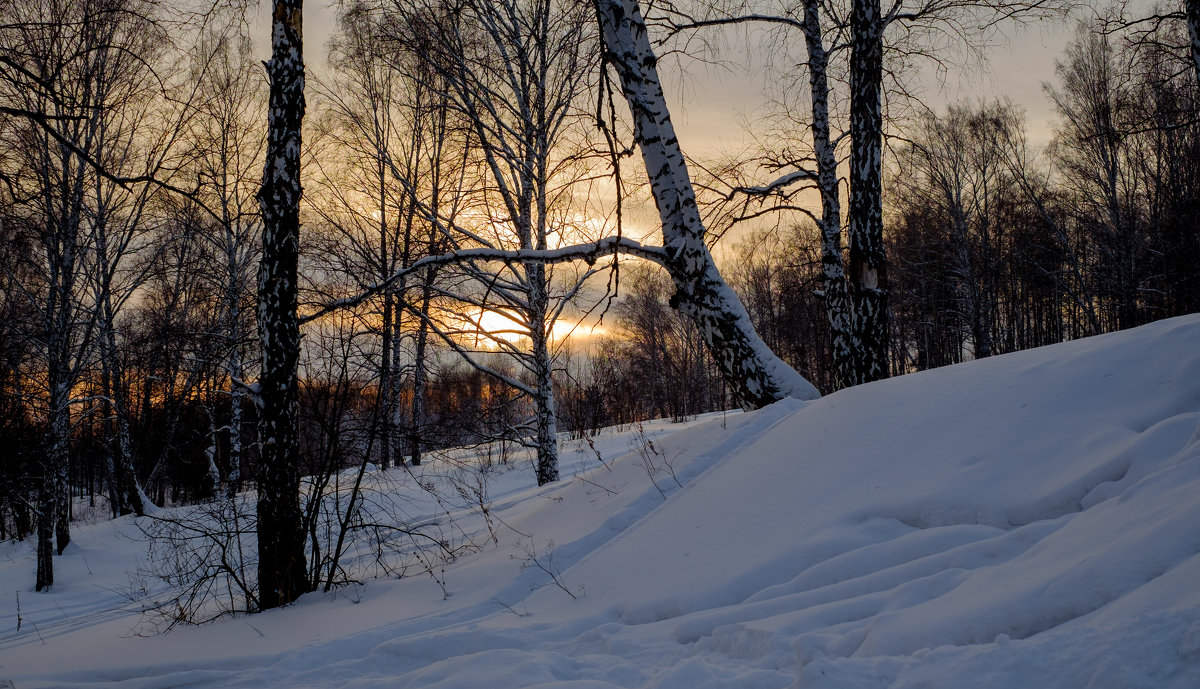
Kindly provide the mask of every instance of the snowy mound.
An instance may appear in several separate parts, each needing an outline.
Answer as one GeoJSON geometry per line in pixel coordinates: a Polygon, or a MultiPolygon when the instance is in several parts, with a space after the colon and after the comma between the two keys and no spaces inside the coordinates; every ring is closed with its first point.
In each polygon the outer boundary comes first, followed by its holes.
{"type": "Polygon", "coordinates": [[[785,402],[755,413],[710,419],[665,437],[627,436],[606,446],[612,455],[552,487],[493,490],[500,545],[445,567],[445,590],[426,578],[370,582],[351,596],[309,596],[290,608],[151,638],[127,637],[135,617],[106,606],[97,559],[138,542],[118,537],[126,521],[84,529],[63,559],[68,584],[47,597],[28,592],[29,544],[14,546],[1,572],[6,625],[0,632],[0,678],[13,678],[18,686],[227,687],[763,687],[969,687],[973,689],[1025,687],[1200,687],[1200,346],[1200,318],[1188,316],[1124,332],[885,381],[808,402],[785,402]],[[26,626],[14,632],[15,592],[19,592],[26,626]],[[91,556],[90,568],[69,564],[91,556]]]}

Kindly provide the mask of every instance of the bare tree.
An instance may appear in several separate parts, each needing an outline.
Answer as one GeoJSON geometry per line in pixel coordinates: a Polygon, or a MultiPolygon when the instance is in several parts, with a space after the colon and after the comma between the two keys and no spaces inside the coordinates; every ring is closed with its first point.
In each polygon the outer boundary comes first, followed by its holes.
{"type": "Polygon", "coordinates": [[[1111,37],[1081,27],[1058,69],[1062,87],[1046,89],[1063,119],[1054,150],[1065,183],[1072,191],[1081,212],[1078,216],[1103,271],[1096,273],[1101,299],[1114,307],[1100,312],[1109,321],[1108,328],[1126,328],[1141,323],[1138,304],[1146,264],[1139,260],[1143,252],[1140,211],[1146,184],[1132,160],[1134,140],[1129,134],[1142,116],[1132,83],[1124,73],[1111,37]]]}
{"type": "MultiPolygon", "coordinates": [[[[227,468],[224,479],[229,496],[235,495],[241,484],[246,445],[243,435],[248,398],[245,384],[254,310],[246,306],[252,285],[252,266],[259,249],[260,221],[254,194],[258,187],[253,171],[262,164],[264,137],[262,125],[263,83],[261,73],[251,58],[249,39],[231,31],[227,35],[213,34],[202,46],[195,76],[202,94],[188,135],[194,148],[192,166],[198,182],[197,193],[207,208],[214,210],[210,217],[201,217],[199,231],[213,257],[212,270],[196,277],[211,282],[218,299],[216,331],[218,335],[212,355],[223,361],[223,393],[229,399],[227,468]]],[[[217,445],[215,422],[212,444],[217,445]]]]}
{"type": "Polygon", "coordinates": [[[299,350],[298,293],[299,215],[301,188],[301,126],[305,110],[302,32],[302,3],[298,0],[274,0],[272,24],[272,58],[266,63],[270,86],[266,159],[259,199],[263,225],[262,254],[258,279],[258,324],[261,342],[262,360],[258,390],[262,403],[260,418],[261,465],[258,487],[258,575],[260,607],[267,609],[290,603],[308,588],[299,502],[297,367],[299,350]]]}
{"type": "Polygon", "coordinates": [[[733,188],[730,195],[742,194],[761,202],[772,201],[779,210],[805,212],[824,229],[824,257],[829,275],[824,290],[842,384],[856,384],[887,376],[889,372],[889,335],[886,275],[887,261],[883,232],[882,185],[885,129],[896,127],[884,117],[885,97],[889,91],[902,97],[906,95],[905,77],[913,60],[922,58],[940,63],[950,59],[951,51],[978,46],[1003,20],[1041,18],[1058,12],[1066,3],[1033,1],[949,0],[907,1],[853,0],[849,2],[784,2],[703,3],[699,16],[674,8],[668,21],[672,32],[717,25],[754,24],[780,29],[779,43],[786,53],[788,31],[798,30],[805,39],[811,110],[811,156],[795,156],[784,150],[766,153],[767,168],[783,176],[765,185],[742,184],[733,188]],[[843,270],[840,249],[840,227],[831,227],[829,206],[838,202],[835,150],[840,137],[830,138],[828,124],[830,99],[829,80],[840,73],[847,75],[849,153],[848,264],[843,270]],[[815,186],[823,201],[821,218],[794,203],[796,195],[815,186]],[[834,67],[829,55],[846,54],[850,55],[834,67]],[[821,41],[826,34],[834,37],[827,48],[821,41]],[[843,306],[842,292],[849,291],[843,306]]]}
{"type": "Polygon", "coordinates": [[[742,403],[750,407],[759,407],[789,396],[807,399],[819,396],[814,387],[772,353],[756,334],[742,303],[723,281],[704,241],[705,231],[696,203],[695,194],[674,130],[659,81],[655,57],[638,4],[627,0],[597,0],[596,6],[606,50],[606,60],[615,68],[633,119],[634,138],[642,154],[660,216],[666,257],[663,264],[674,281],[676,291],[670,303],[695,321],[717,365],[742,403]]]}
{"type": "MultiPolygon", "coordinates": [[[[135,195],[123,212],[115,212],[113,197],[124,192],[98,182],[95,169],[114,156],[130,153],[130,120],[140,106],[132,95],[144,87],[144,71],[151,62],[157,29],[150,8],[139,3],[110,0],[47,2],[6,6],[2,38],[5,57],[0,63],[6,113],[20,117],[8,131],[17,138],[9,142],[21,155],[19,178],[28,212],[26,222],[33,234],[46,295],[34,304],[42,325],[33,337],[44,367],[48,446],[38,503],[38,590],[46,590],[53,582],[51,538],[55,538],[60,554],[70,540],[68,468],[72,423],[72,390],[90,360],[96,337],[108,343],[118,299],[112,291],[116,267],[132,248],[140,231],[138,219],[147,197],[135,195]],[[118,215],[124,228],[110,234],[118,215]]],[[[148,160],[162,160],[152,153],[148,160]]],[[[118,471],[128,474],[127,464],[118,471]]]]}
{"type": "Polygon", "coordinates": [[[1103,33],[1110,34],[1124,33],[1134,45],[1148,47],[1168,46],[1176,59],[1188,63],[1199,86],[1200,84],[1200,0],[1179,0],[1161,5],[1156,3],[1149,12],[1130,0],[1116,0],[1101,21],[1103,33]],[[1170,30],[1181,25],[1183,30],[1175,31],[1170,30]]]}
{"type": "Polygon", "coordinates": [[[1190,40],[1192,61],[1198,85],[1200,85],[1200,0],[1186,0],[1186,6],[1188,33],[1190,40]]]}
{"type": "MultiPolygon", "coordinates": [[[[833,134],[831,74],[835,69],[830,56],[847,49],[844,35],[827,6],[823,10],[821,0],[804,0],[799,6],[786,5],[773,12],[761,12],[745,3],[733,3],[699,18],[677,10],[667,17],[671,34],[717,26],[760,25],[776,28],[785,33],[792,29],[798,30],[804,38],[809,109],[806,126],[811,140],[811,148],[793,152],[790,146],[774,146],[762,152],[758,165],[783,176],[763,185],[739,184],[729,189],[725,201],[735,202],[736,218],[756,218],[770,211],[797,211],[809,217],[821,231],[822,291],[831,334],[835,387],[840,388],[855,384],[863,354],[855,351],[851,304],[843,257],[841,192],[839,174],[838,143],[841,137],[833,134]],[[797,203],[797,197],[814,189],[819,193],[821,209],[818,215],[797,203]]],[[[784,110],[790,111],[785,94],[779,98],[784,110]]]]}
{"type": "Polygon", "coordinates": [[[900,170],[895,179],[899,197],[910,207],[922,207],[936,216],[934,221],[944,226],[950,261],[949,269],[956,305],[956,314],[970,336],[974,359],[990,356],[995,350],[993,339],[996,329],[999,249],[1005,230],[1002,220],[1004,206],[1020,196],[1006,160],[1005,143],[1015,139],[1019,119],[1012,105],[997,103],[973,108],[963,105],[952,105],[944,116],[927,115],[922,121],[921,132],[901,155],[900,170]]]}
{"type": "MultiPolygon", "coordinates": [[[[397,41],[411,50],[426,48],[438,54],[427,62],[449,95],[457,115],[471,131],[479,151],[482,174],[475,182],[477,223],[459,222],[457,229],[468,243],[490,247],[510,247],[520,250],[547,250],[567,232],[564,211],[573,190],[572,156],[563,152],[569,130],[582,119],[576,104],[584,89],[590,54],[586,31],[589,16],[585,7],[548,0],[467,3],[453,16],[436,5],[422,4],[400,13],[404,18],[397,41]]],[[[529,374],[532,384],[507,376],[504,381],[528,395],[534,401],[533,444],[538,453],[537,470],[539,484],[558,479],[556,427],[552,375],[551,331],[562,306],[553,306],[551,274],[543,262],[521,262],[498,273],[464,263],[463,267],[485,297],[455,293],[482,314],[494,310],[508,317],[530,340],[527,354],[503,338],[491,338],[496,346],[509,352],[529,374]]],[[[473,363],[495,375],[500,373],[472,356],[473,363]]],[[[473,327],[485,337],[496,335],[476,322],[473,327]]],[[[480,317],[463,311],[459,319],[471,321],[480,317]]],[[[577,280],[566,292],[575,293],[580,284],[577,280]]]]}
{"type": "MultiPolygon", "coordinates": [[[[380,280],[408,264],[413,250],[415,209],[409,201],[409,190],[395,180],[391,167],[396,166],[407,179],[417,179],[424,123],[407,109],[409,95],[403,74],[377,52],[383,39],[377,15],[360,6],[351,6],[340,16],[340,28],[330,52],[335,76],[321,91],[329,125],[327,134],[335,147],[328,149],[340,162],[314,160],[323,173],[321,188],[330,201],[316,205],[325,225],[332,231],[330,250],[321,253],[334,268],[334,283],[343,281],[343,275],[356,275],[362,284],[380,280]]],[[[375,361],[380,402],[379,462],[385,468],[398,459],[400,464],[400,363],[403,336],[400,330],[405,284],[382,292],[362,326],[378,333],[378,344],[369,354],[375,361]]]]}

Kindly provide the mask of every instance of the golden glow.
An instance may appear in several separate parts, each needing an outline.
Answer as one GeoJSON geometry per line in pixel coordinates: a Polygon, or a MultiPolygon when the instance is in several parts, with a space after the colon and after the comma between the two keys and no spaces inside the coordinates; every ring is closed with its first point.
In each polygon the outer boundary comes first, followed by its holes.
{"type": "MultiPolygon", "coordinates": [[[[526,329],[516,320],[507,313],[494,310],[485,310],[481,309],[480,314],[475,320],[475,324],[481,333],[487,333],[497,339],[503,340],[511,344],[519,344],[522,338],[526,337],[526,329]]],[[[481,339],[488,339],[480,335],[481,339]]]]}
{"type": "MultiPolygon", "coordinates": [[[[475,331],[476,345],[492,349],[498,346],[493,340],[501,340],[518,347],[528,341],[528,330],[521,324],[516,315],[503,311],[481,309],[478,314],[471,317],[472,323],[464,323],[463,330],[467,332],[475,331]]],[[[605,334],[604,326],[597,325],[587,325],[572,321],[561,317],[554,325],[551,332],[551,341],[560,343],[570,337],[574,339],[588,338],[605,334]]]]}

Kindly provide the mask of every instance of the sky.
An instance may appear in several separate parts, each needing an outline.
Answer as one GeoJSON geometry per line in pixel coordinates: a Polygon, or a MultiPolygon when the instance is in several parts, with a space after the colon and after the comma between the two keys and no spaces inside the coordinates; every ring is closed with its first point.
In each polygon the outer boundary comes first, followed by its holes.
{"type": "MultiPolygon", "coordinates": [[[[1025,110],[1030,143],[1041,145],[1049,142],[1054,113],[1042,85],[1055,79],[1055,65],[1071,36],[1070,22],[1042,22],[1033,26],[1008,28],[1007,35],[998,36],[985,52],[986,64],[951,70],[941,79],[929,64],[914,82],[923,93],[927,103],[938,109],[957,101],[1007,97],[1025,110]]],[[[685,84],[676,78],[671,85],[677,106],[671,111],[681,140],[690,155],[735,150],[749,141],[741,124],[760,115],[765,101],[764,93],[772,89],[771,79],[763,74],[761,65],[751,64],[742,68],[718,69],[690,68],[685,84]]]]}
{"type": "MultiPolygon", "coordinates": [[[[1042,86],[1054,79],[1055,60],[1060,57],[1071,33],[1070,22],[1039,22],[1029,26],[1010,25],[985,53],[988,65],[951,71],[941,84],[932,67],[925,69],[917,82],[931,104],[936,106],[967,99],[1007,97],[1026,110],[1028,133],[1033,144],[1040,145],[1049,141],[1054,113],[1042,86]]],[[[694,157],[738,150],[750,142],[744,124],[760,116],[772,85],[755,56],[769,48],[764,44],[747,46],[745,41],[734,36],[727,46],[726,54],[734,63],[721,68],[687,66],[685,78],[680,78],[681,69],[668,67],[663,70],[676,128],[686,152],[694,157]]],[[[337,5],[327,0],[318,0],[305,3],[305,56],[310,66],[323,63],[327,41],[336,28],[337,5]]],[[[265,58],[270,2],[260,0],[255,17],[255,33],[264,37],[259,44],[265,58]]]]}
{"type": "MultiPolygon", "coordinates": [[[[702,160],[728,158],[754,143],[749,124],[763,117],[776,80],[765,66],[773,47],[762,31],[730,30],[721,39],[720,65],[666,58],[659,65],[679,140],[687,156],[702,160]]],[[[954,101],[1008,98],[1026,111],[1026,133],[1035,150],[1050,141],[1055,116],[1043,85],[1054,80],[1055,65],[1071,35],[1071,21],[1008,25],[983,52],[983,60],[938,75],[931,63],[912,81],[926,103],[938,111],[954,101]]],[[[316,0],[305,3],[305,57],[310,70],[319,71],[324,63],[327,44],[337,25],[337,4],[328,0],[316,0]]],[[[626,206],[626,230],[632,234],[653,233],[657,228],[657,216],[647,199],[645,205],[626,206]]],[[[259,0],[251,29],[264,59],[268,56],[270,1],[259,0]]],[[[737,229],[718,249],[718,254],[728,250],[757,225],[737,229]]],[[[814,193],[808,202],[813,209],[820,208],[814,193]]]]}

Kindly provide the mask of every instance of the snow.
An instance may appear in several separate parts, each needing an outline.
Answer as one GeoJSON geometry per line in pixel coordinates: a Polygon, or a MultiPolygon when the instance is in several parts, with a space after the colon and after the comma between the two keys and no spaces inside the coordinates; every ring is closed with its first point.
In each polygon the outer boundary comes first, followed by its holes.
{"type": "MultiPolygon", "coordinates": [[[[32,543],[0,544],[0,676],[21,687],[418,687],[891,688],[1133,687],[1191,689],[1200,685],[1200,317],[1191,315],[1124,332],[873,383],[807,402],[790,399],[759,411],[604,433],[594,439],[605,465],[580,441],[563,441],[563,481],[537,489],[527,460],[492,474],[489,490],[499,543],[445,565],[441,585],[428,575],[374,580],[330,594],[310,594],[288,608],[140,637],[138,613],[122,594],[145,546],[131,517],[79,527],[57,567],[53,593],[34,594],[32,543]]],[[[464,510],[455,515],[468,533],[486,533],[481,516],[464,510]]],[[[446,467],[433,461],[421,480],[443,481],[446,467]]]]}

